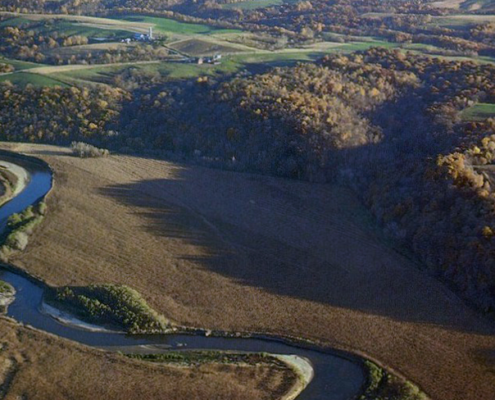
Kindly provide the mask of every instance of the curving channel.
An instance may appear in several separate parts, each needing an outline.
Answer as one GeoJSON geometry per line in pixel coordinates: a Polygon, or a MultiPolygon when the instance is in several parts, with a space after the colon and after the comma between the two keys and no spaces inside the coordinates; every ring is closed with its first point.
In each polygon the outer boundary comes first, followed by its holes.
{"type": "MultiPolygon", "coordinates": [[[[364,371],[358,363],[333,351],[295,344],[274,337],[244,338],[207,337],[203,334],[192,335],[176,334],[144,335],[127,335],[119,333],[88,331],[65,325],[40,311],[43,293],[43,284],[5,269],[0,269],[0,279],[10,283],[16,290],[15,300],[8,308],[7,315],[33,327],[84,344],[110,350],[131,353],[154,353],[175,350],[193,349],[198,350],[217,350],[239,352],[264,352],[283,355],[296,355],[310,360],[314,370],[314,377],[297,399],[304,399],[348,400],[356,398],[365,382],[364,371]]],[[[2,155],[1,159],[17,164],[28,170],[30,179],[22,192],[0,208],[0,230],[5,229],[8,217],[14,213],[18,213],[45,196],[52,186],[52,174],[48,168],[26,160],[2,155]]]]}

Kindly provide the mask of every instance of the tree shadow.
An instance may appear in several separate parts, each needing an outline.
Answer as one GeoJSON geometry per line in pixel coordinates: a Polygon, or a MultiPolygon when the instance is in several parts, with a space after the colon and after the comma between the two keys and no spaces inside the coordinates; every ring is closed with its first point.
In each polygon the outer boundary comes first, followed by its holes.
{"type": "Polygon", "coordinates": [[[124,185],[111,185],[101,189],[101,193],[129,207],[131,213],[136,213],[146,222],[141,228],[158,237],[179,238],[187,243],[201,248],[200,256],[177,254],[178,258],[189,260],[206,269],[245,285],[261,288],[271,293],[383,316],[403,321],[435,325],[450,329],[489,335],[495,335],[495,325],[471,310],[454,294],[438,281],[412,265],[411,261],[400,255],[381,241],[360,203],[345,188],[324,184],[312,184],[271,177],[210,170],[187,166],[179,170],[173,179],[144,180],[124,185]],[[329,204],[321,204],[324,197],[329,204]]]}
{"type": "Polygon", "coordinates": [[[63,157],[74,157],[74,153],[66,151],[48,150],[33,150],[29,153],[35,156],[38,155],[52,156],[63,157]]]}

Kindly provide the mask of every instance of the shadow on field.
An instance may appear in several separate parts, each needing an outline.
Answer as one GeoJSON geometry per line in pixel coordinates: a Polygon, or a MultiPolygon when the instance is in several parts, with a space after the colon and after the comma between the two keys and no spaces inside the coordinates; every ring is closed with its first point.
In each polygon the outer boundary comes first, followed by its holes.
{"type": "Polygon", "coordinates": [[[377,239],[363,217],[364,212],[355,198],[344,189],[327,185],[313,185],[244,174],[206,172],[202,169],[185,167],[178,171],[174,179],[143,180],[131,184],[107,186],[101,189],[102,193],[131,208],[131,212],[139,214],[145,222],[142,228],[156,236],[181,239],[189,245],[199,246],[201,256],[193,257],[189,254],[175,254],[178,258],[191,260],[201,267],[230,278],[242,284],[261,288],[273,293],[406,321],[430,324],[452,329],[490,335],[495,334],[493,325],[466,311],[464,303],[439,282],[414,267],[412,263],[377,239]],[[330,194],[327,205],[320,200],[330,194]]]}
{"type": "Polygon", "coordinates": [[[472,352],[472,354],[473,358],[483,365],[485,366],[487,372],[488,372],[495,375],[495,349],[483,348],[482,349],[478,349],[472,352]]]}

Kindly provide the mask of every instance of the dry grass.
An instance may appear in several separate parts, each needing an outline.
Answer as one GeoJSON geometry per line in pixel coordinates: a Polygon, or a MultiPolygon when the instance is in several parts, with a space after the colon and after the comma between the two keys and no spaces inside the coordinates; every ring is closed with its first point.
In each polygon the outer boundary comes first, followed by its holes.
{"type": "Polygon", "coordinates": [[[22,327],[2,317],[0,321],[0,342],[2,346],[0,353],[0,394],[7,392],[5,399],[47,399],[54,400],[71,399],[75,400],[112,399],[165,399],[169,400],[200,399],[266,399],[279,398],[286,390],[288,382],[292,382],[294,377],[291,371],[261,364],[256,366],[209,364],[187,368],[135,360],[90,348],[40,332],[22,327]]]}
{"type": "Polygon", "coordinates": [[[230,330],[263,331],[300,336],[366,354],[408,377],[436,400],[492,400],[495,380],[491,358],[481,356],[495,348],[494,325],[476,314],[441,284],[420,271],[413,263],[390,248],[371,227],[367,215],[351,192],[336,186],[311,184],[259,176],[218,171],[135,157],[113,156],[104,159],[84,160],[68,156],[68,150],[46,146],[12,145],[15,149],[36,155],[48,161],[55,171],[55,188],[48,201],[49,214],[25,253],[14,260],[16,264],[56,285],[85,285],[91,283],[120,283],[129,285],[141,292],[150,305],[169,318],[182,324],[230,330]]]}
{"type": "Polygon", "coordinates": [[[11,198],[12,194],[12,187],[15,187],[16,178],[9,170],[0,168],[0,205],[4,203],[11,198]]]}

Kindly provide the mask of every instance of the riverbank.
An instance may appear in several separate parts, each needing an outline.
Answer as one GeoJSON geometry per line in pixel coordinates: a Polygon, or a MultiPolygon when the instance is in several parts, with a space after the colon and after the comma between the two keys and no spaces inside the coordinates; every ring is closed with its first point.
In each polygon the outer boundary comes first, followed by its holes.
{"type": "Polygon", "coordinates": [[[85,330],[92,332],[96,332],[117,333],[125,334],[125,331],[118,331],[106,328],[102,326],[97,325],[88,323],[77,318],[70,314],[50,305],[43,301],[42,301],[40,305],[40,312],[56,320],[62,324],[67,326],[85,330]]]}
{"type": "Polygon", "coordinates": [[[20,193],[25,187],[29,179],[29,175],[28,171],[24,168],[18,165],[6,161],[0,160],[0,184],[2,188],[0,195],[0,206],[4,204],[8,201],[13,197],[20,193]]]}
{"type": "Polygon", "coordinates": [[[287,365],[289,365],[295,372],[298,378],[292,387],[285,396],[283,396],[281,400],[293,400],[297,398],[311,382],[314,376],[314,370],[309,360],[304,358],[293,355],[275,355],[276,359],[277,358],[287,365]]]}
{"type": "Polygon", "coordinates": [[[9,284],[0,280],[0,314],[5,313],[8,308],[8,307],[15,299],[15,289],[9,284]]]}

